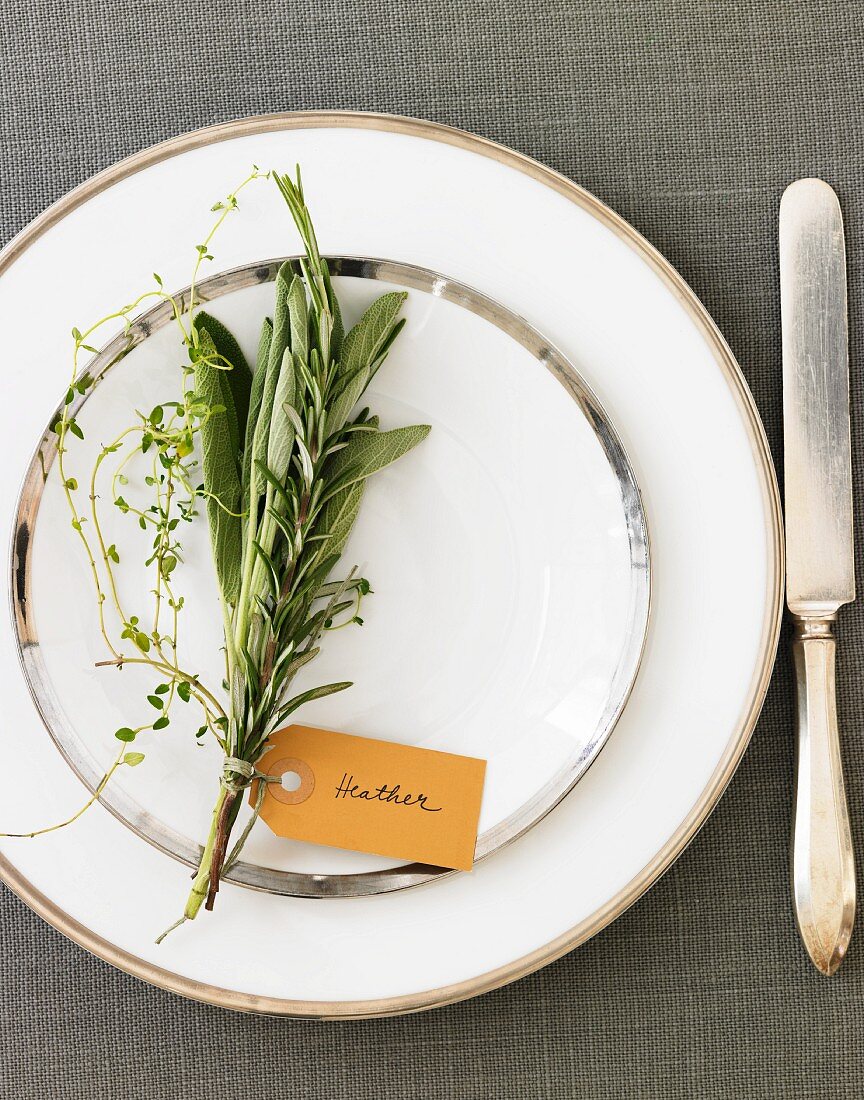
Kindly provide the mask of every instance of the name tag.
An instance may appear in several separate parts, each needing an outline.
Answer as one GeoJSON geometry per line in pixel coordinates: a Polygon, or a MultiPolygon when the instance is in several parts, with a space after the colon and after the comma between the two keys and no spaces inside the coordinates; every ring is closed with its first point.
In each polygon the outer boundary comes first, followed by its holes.
{"type": "MultiPolygon", "coordinates": [[[[484,760],[294,724],[270,736],[268,751],[258,760],[257,769],[268,776],[282,775],[282,783],[266,782],[260,815],[276,835],[288,838],[460,870],[472,869],[486,765],[484,760]]],[[[250,803],[256,804],[259,784],[255,781],[250,788],[250,803]]]]}

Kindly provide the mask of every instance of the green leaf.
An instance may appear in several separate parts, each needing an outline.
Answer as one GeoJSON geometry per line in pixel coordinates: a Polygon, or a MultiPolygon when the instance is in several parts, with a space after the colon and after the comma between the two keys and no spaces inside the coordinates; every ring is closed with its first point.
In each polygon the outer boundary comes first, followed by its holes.
{"type": "Polygon", "coordinates": [[[364,483],[360,481],[342,490],[329,500],[320,513],[315,526],[315,531],[327,535],[318,553],[323,557],[326,553],[328,557],[340,555],[345,545],[358,515],[364,488],[364,483]]]}
{"type": "Polygon", "coordinates": [[[335,604],[329,611],[324,622],[325,628],[329,629],[332,626],[334,618],[343,611],[354,605],[354,600],[347,600],[335,604]]]}
{"type": "Polygon", "coordinates": [[[225,372],[236,412],[240,440],[245,437],[250,405],[252,381],[252,372],[234,336],[219,320],[201,310],[195,318],[195,324],[199,331],[206,330],[210,337],[219,356],[231,369],[225,372]]]}
{"type": "Polygon", "coordinates": [[[130,728],[124,727],[117,730],[114,735],[120,742],[129,743],[135,740],[136,732],[130,728]]]}
{"type": "MultiPolygon", "coordinates": [[[[240,570],[242,547],[242,524],[240,516],[241,490],[237,443],[226,415],[215,414],[207,418],[201,428],[202,460],[205,490],[208,494],[207,505],[211,544],[219,585],[224,599],[229,603],[236,602],[240,588],[240,570]]],[[[198,395],[211,406],[218,404],[223,390],[222,371],[217,370],[200,360],[195,366],[195,388],[198,395]]],[[[206,331],[201,332],[202,347],[212,343],[206,331]]]]}
{"type": "Polygon", "coordinates": [[[277,571],[274,563],[272,559],[262,547],[258,541],[254,540],[253,544],[256,551],[266,567],[265,571],[267,576],[272,595],[274,599],[278,597],[279,589],[279,580],[277,571]]]}
{"type": "Polygon", "coordinates": [[[339,301],[333,290],[328,266],[325,260],[322,264],[322,272],[327,292],[328,300],[333,318],[333,329],[330,342],[331,359],[338,361],[341,359],[344,336],[344,328],[339,301]]]}
{"type": "Polygon", "coordinates": [[[309,357],[309,315],[307,298],[304,284],[301,279],[296,278],[290,283],[288,298],[288,304],[290,323],[290,346],[293,354],[297,356],[305,363],[309,357]]]}
{"type": "Polygon", "coordinates": [[[180,699],[185,702],[189,702],[191,695],[191,684],[187,681],[181,681],[177,687],[177,693],[180,699]]]}
{"type": "MultiPolygon", "coordinates": [[[[268,507],[267,513],[277,525],[286,539],[290,544],[293,540],[295,532],[295,528],[289,519],[285,516],[281,514],[273,507],[268,507]]],[[[280,491],[284,493],[284,489],[280,487],[280,491]]]]}
{"type": "Polygon", "coordinates": [[[199,333],[199,357],[196,361],[195,376],[196,396],[204,400],[210,411],[209,420],[222,414],[227,423],[234,452],[235,462],[239,462],[241,440],[238,416],[228,378],[229,372],[211,364],[218,361],[218,354],[214,343],[208,332],[202,329],[199,333]],[[206,391],[199,388],[199,381],[207,378],[206,391]]]}
{"type": "Polygon", "coordinates": [[[243,460],[242,480],[244,496],[244,510],[248,516],[252,516],[248,496],[252,466],[253,440],[260,411],[273,332],[272,322],[268,319],[263,322],[259,343],[255,372],[253,377],[250,398],[249,416],[247,421],[243,460]]]}
{"type": "Polygon", "coordinates": [[[386,432],[354,433],[347,446],[330,457],[325,466],[324,474],[327,484],[340,484],[339,490],[325,502],[315,524],[315,534],[324,536],[318,556],[341,554],[356,520],[362,499],[363,483],[369,476],[397,460],[424,439],[430,431],[429,426],[419,425],[386,432]]]}
{"type": "Polygon", "coordinates": [[[274,669],[273,677],[277,690],[284,690],[303,666],[314,660],[320,651],[320,647],[313,647],[287,663],[278,664],[274,669]]]}
{"type": "MultiPolygon", "coordinates": [[[[283,506],[287,508],[290,503],[291,498],[282,482],[270,468],[265,463],[256,460],[255,465],[259,473],[273,488],[275,494],[283,506]]],[[[272,509],[270,511],[274,519],[277,518],[272,509]]]]}
{"type": "Polygon", "coordinates": [[[371,375],[373,377],[383,363],[389,353],[390,348],[396,338],[404,327],[406,323],[404,319],[400,319],[393,327],[384,342],[379,348],[372,368],[371,375]]]}
{"type": "Polygon", "coordinates": [[[278,718],[280,722],[300,707],[314,700],[328,696],[353,686],[353,682],[338,682],[317,687],[306,691],[294,697],[285,703],[280,709],[278,718]]]}
{"type": "Polygon", "coordinates": [[[162,715],[154,722],[152,727],[154,731],[161,730],[169,725],[170,721],[167,715],[162,715]]]}
{"type": "Polygon", "coordinates": [[[167,694],[170,689],[169,684],[163,683],[158,685],[155,689],[155,694],[160,695],[167,694]]]}
{"type": "Polygon", "coordinates": [[[294,424],[285,409],[293,406],[295,399],[295,384],[294,357],[289,349],[283,355],[279,376],[274,393],[268,438],[267,465],[278,483],[283,483],[287,472],[295,437],[294,424]]]}
{"type": "Polygon", "coordinates": [[[354,578],[347,582],[343,581],[333,581],[320,585],[316,590],[315,599],[320,599],[329,597],[335,594],[354,590],[358,590],[364,595],[368,594],[371,590],[368,580],[364,578],[354,578]]]}
{"type": "Polygon", "coordinates": [[[290,322],[288,306],[289,280],[296,278],[293,274],[290,263],[286,261],[279,270],[276,281],[276,302],[272,335],[269,350],[260,407],[256,423],[250,460],[267,461],[270,428],[276,390],[280,375],[284,353],[289,346],[290,322]]]}
{"type": "Polygon", "coordinates": [[[345,337],[342,349],[340,374],[348,374],[360,368],[367,368],[372,373],[377,360],[385,353],[395,334],[394,330],[399,323],[398,314],[407,297],[407,292],[391,292],[380,297],[370,306],[361,319],[345,337]]]}
{"type": "Polygon", "coordinates": [[[147,700],[153,707],[160,710],[164,707],[164,700],[157,695],[148,695],[147,700]]]}
{"type": "Polygon", "coordinates": [[[296,294],[295,283],[301,283],[300,277],[294,274],[291,261],[285,261],[277,273],[275,284],[275,297],[273,327],[273,333],[268,362],[268,368],[278,370],[285,352],[291,345],[291,324],[290,301],[292,292],[296,294]]]}
{"type": "Polygon", "coordinates": [[[345,376],[339,394],[328,410],[326,422],[326,435],[330,437],[341,431],[366,388],[370,379],[370,369],[366,366],[361,366],[345,376]]]}
{"type": "Polygon", "coordinates": [[[363,480],[396,461],[426,438],[431,430],[429,425],[415,425],[384,432],[365,432],[352,434],[348,445],[328,459],[325,468],[325,476],[328,481],[332,481],[349,471],[348,478],[342,488],[363,480]]]}
{"type": "Polygon", "coordinates": [[[123,763],[133,767],[138,766],[145,758],[145,754],[138,752],[126,752],[123,757],[123,763]]]}

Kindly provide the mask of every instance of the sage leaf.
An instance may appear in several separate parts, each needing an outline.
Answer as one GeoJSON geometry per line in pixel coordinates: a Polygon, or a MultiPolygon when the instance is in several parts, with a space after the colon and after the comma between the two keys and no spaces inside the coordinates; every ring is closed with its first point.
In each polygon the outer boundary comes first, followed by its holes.
{"type": "Polygon", "coordinates": [[[285,409],[293,407],[295,399],[295,358],[290,349],[285,349],[274,393],[269,432],[268,437],[267,466],[279,484],[283,481],[287,472],[295,437],[294,421],[285,409]]]}
{"type": "Polygon", "coordinates": [[[431,429],[429,425],[416,425],[383,432],[364,432],[352,434],[349,444],[327,460],[325,477],[330,481],[347,474],[347,479],[342,485],[343,490],[356,482],[361,481],[396,461],[426,438],[431,429]]]}
{"type": "Polygon", "coordinates": [[[252,464],[253,439],[260,411],[273,331],[273,325],[269,318],[264,320],[260,336],[255,371],[252,382],[249,412],[246,429],[243,459],[243,485],[245,510],[248,516],[253,515],[248,497],[252,464]]]}
{"type": "Polygon", "coordinates": [[[320,513],[316,526],[316,531],[326,535],[319,548],[319,557],[338,557],[342,552],[358,515],[364,489],[363,481],[359,481],[349,487],[343,489],[330,499],[320,513]]]}
{"type": "Polygon", "coordinates": [[[340,392],[327,414],[326,435],[332,436],[341,431],[366,388],[370,378],[370,372],[368,367],[363,366],[346,375],[340,392]]]}
{"type": "Polygon", "coordinates": [[[273,324],[273,337],[269,356],[268,369],[279,368],[286,348],[290,347],[291,331],[291,321],[289,301],[293,285],[298,282],[302,292],[302,280],[295,275],[290,261],[285,261],[279,269],[275,282],[275,300],[273,324]]]}
{"type": "Polygon", "coordinates": [[[249,411],[252,380],[252,372],[234,336],[219,320],[203,311],[199,311],[195,319],[197,331],[206,330],[214,345],[219,358],[231,367],[225,372],[236,412],[240,440],[244,440],[249,411]]]}
{"type": "Polygon", "coordinates": [[[236,463],[239,457],[240,447],[239,423],[231,389],[227,381],[227,372],[211,365],[218,355],[215,345],[209,333],[202,329],[199,333],[199,358],[196,362],[195,385],[197,396],[202,397],[197,381],[206,375],[211,380],[212,392],[216,399],[211,402],[208,395],[204,400],[213,415],[218,415],[217,409],[224,411],[234,453],[236,463]]]}
{"type": "Polygon", "coordinates": [[[360,320],[345,337],[342,349],[341,372],[347,374],[364,367],[372,372],[377,360],[385,353],[395,335],[394,330],[401,323],[396,319],[407,297],[407,292],[391,292],[380,297],[369,307],[360,320]]]}
{"type": "MultiPolygon", "coordinates": [[[[241,488],[235,420],[232,428],[229,406],[224,404],[224,391],[228,388],[222,377],[225,372],[213,368],[202,357],[195,365],[195,389],[197,396],[211,408],[223,405],[223,412],[210,414],[204,421],[200,430],[204,479],[211,544],[220,589],[223,599],[230,604],[236,603],[239,595],[242,546],[242,525],[240,516],[241,488]]],[[[212,341],[206,331],[201,333],[201,345],[207,354],[213,348],[212,341]]]]}
{"type": "Polygon", "coordinates": [[[269,349],[260,406],[254,433],[251,457],[252,461],[267,462],[269,438],[276,389],[285,352],[289,349],[290,323],[288,300],[290,286],[289,279],[294,279],[290,263],[286,261],[280,268],[276,281],[276,302],[273,325],[273,332],[269,349]]]}
{"type": "Polygon", "coordinates": [[[308,360],[310,348],[309,343],[309,317],[308,306],[305,288],[302,279],[294,278],[289,287],[288,298],[290,345],[292,352],[304,362],[308,360]]]}

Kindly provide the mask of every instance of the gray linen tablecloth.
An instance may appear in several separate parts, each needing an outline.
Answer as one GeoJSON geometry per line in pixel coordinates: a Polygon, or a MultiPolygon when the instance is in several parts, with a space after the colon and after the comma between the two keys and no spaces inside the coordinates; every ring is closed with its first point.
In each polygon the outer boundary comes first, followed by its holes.
{"type": "MultiPolygon", "coordinates": [[[[3,185],[0,189],[0,233],[5,241],[66,190],[120,158],[182,131],[249,114],[301,108],[369,109],[420,116],[466,128],[514,147],[571,176],[628,218],[681,270],[717,320],[741,362],[779,457],[781,396],[775,217],[782,188],[793,178],[817,173],[840,192],[848,231],[856,497],[862,501],[864,277],[864,62],[861,5],[847,0],[773,2],[512,0],[508,2],[347,0],[289,3],[219,0],[200,6],[136,0],[32,0],[0,8],[3,185]]],[[[650,894],[594,941],[536,975],[477,1000],[409,1018],[338,1025],[245,1017],[183,1001],[115,971],[49,929],[5,889],[0,890],[0,1097],[18,1098],[264,1098],[541,1097],[860,1097],[864,1092],[864,926],[838,976],[828,981],[815,973],[798,942],[789,901],[787,857],[793,748],[791,679],[784,652],[753,744],[719,809],[681,860],[650,894]]],[[[864,868],[864,606],[863,602],[843,616],[839,697],[853,829],[864,868]]]]}

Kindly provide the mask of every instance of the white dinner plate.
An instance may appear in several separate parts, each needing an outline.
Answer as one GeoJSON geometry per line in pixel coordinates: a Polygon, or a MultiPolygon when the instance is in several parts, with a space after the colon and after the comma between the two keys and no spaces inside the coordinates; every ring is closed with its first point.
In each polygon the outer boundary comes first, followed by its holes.
{"type": "MultiPolygon", "coordinates": [[[[487,760],[475,860],[486,858],[533,826],[584,774],[609,735],[633,684],[648,627],[649,581],[645,519],[632,471],[609,422],[574,370],[542,336],[495,302],[434,272],[394,262],[330,258],[335,287],[349,325],[384,291],[406,290],[405,329],[365,396],[386,428],[408,421],[430,423],[434,432],[424,447],[371,481],[335,578],[353,564],[374,581],[374,594],[363,602],[364,629],[331,631],[311,671],[302,670],[292,691],[352,677],[352,690],[305,705],[297,720],[487,760]]],[[[14,537],[14,608],[23,668],[40,714],[63,755],[93,794],[118,750],[113,730],[147,721],[155,680],[150,669],[108,667],[89,562],[74,531],[60,473],[53,411],[22,488],[14,537]]],[[[120,769],[102,792],[101,801],[141,837],[196,868],[223,756],[214,738],[198,742],[199,708],[174,706],[170,733],[138,739],[148,766],[120,769]]],[[[96,383],[68,407],[84,437],[68,439],[64,476],[77,476],[79,505],[104,444],[121,436],[135,410],[177,399],[182,346],[169,302],[160,302],[83,366],[96,383]]],[[[302,897],[361,896],[420,884],[447,871],[286,840],[258,826],[225,880],[302,897]]],[[[182,529],[182,561],[172,575],[172,591],[185,600],[177,660],[217,693],[224,674],[223,629],[207,523],[182,529]]],[[[126,615],[142,618],[152,604],[151,534],[109,503],[122,490],[111,474],[122,468],[124,500],[145,508],[152,498],[142,480],[153,473],[153,455],[132,460],[122,447],[95,482],[103,541],[122,549],[113,579],[126,615]]],[[[205,307],[237,336],[252,361],[262,319],[272,312],[278,261],[256,261],[197,283],[205,307]]]]}
{"type": "MultiPolygon", "coordinates": [[[[604,750],[570,795],[529,832],[465,873],[406,891],[321,901],[226,886],[217,907],[155,947],[152,936],[177,917],[189,872],[98,805],[73,826],[38,840],[3,840],[0,870],[6,882],[51,923],[102,957],[160,986],[229,1007],[313,1016],[359,1016],[415,1010],[481,992],[550,961],[605,926],[659,876],[706,818],[741,757],[766,690],[779,629],[782,562],[778,497],[771,462],[755,409],[730,352],[684,281],[631,228],[574,184],[498,145],[426,123],[369,115],[303,114],[254,119],[189,135],[127,160],[72,193],[30,226],[0,255],[0,312],[6,344],[0,514],[11,539],[17,494],[44,426],[69,377],[69,331],[140,291],[157,269],[168,288],[188,282],[189,249],[208,224],[209,205],[235,187],[253,164],[285,170],[300,161],[324,251],[334,255],[382,257],[471,286],[542,333],[596,393],[630,458],[644,501],[652,547],[652,611],[643,661],[632,696],[604,750]]],[[[480,546],[468,538],[464,577],[446,542],[444,564],[486,680],[475,698],[427,653],[425,631],[399,640],[421,656],[414,678],[387,691],[375,684],[381,662],[369,658],[362,707],[316,711],[314,722],[443,747],[458,746],[480,703],[490,708],[475,726],[479,745],[492,718],[525,701],[539,736],[526,744],[519,720],[484,751],[512,748],[523,763],[528,796],[573,752],[573,729],[595,729],[602,687],[579,716],[587,679],[577,671],[596,655],[589,644],[599,616],[611,637],[623,638],[633,554],[609,554],[599,592],[578,589],[599,526],[572,540],[580,519],[610,519],[604,547],[629,544],[614,477],[605,503],[578,482],[578,471],[605,456],[560,384],[501,349],[501,391],[516,424],[540,415],[547,430],[515,434],[508,459],[478,430],[475,454],[461,453],[475,426],[438,417],[439,450],[392,476],[354,550],[387,582],[375,596],[381,638],[396,627],[400,593],[388,577],[422,594],[422,577],[437,567],[428,515],[484,533],[480,546]],[[418,562],[416,573],[396,567],[367,533],[388,521],[418,562]],[[541,536],[504,552],[519,491],[535,513],[541,536]],[[492,534],[495,584],[481,598],[459,583],[478,574],[492,534]],[[425,491],[432,508],[409,509],[425,491]],[[454,492],[454,470],[470,471],[454,492]],[[419,700],[406,731],[406,706],[419,700]],[[584,621],[572,608],[584,598],[584,621]],[[435,485],[433,458],[444,473],[435,485]]],[[[70,814],[85,791],[39,720],[16,657],[17,633],[10,619],[0,633],[5,710],[1,745],[7,772],[20,778],[4,799],[0,829],[22,831],[70,814]]],[[[87,646],[87,612],[73,558],[51,571],[54,537],[39,517],[33,542],[33,621],[53,652],[48,676],[74,729],[81,731],[93,699],[76,695],[69,645],[87,646]],[[81,633],[69,633],[69,607],[81,633]]],[[[297,248],[274,188],[251,191],[216,243],[217,269],[241,267],[297,248]]],[[[418,395],[429,369],[411,377],[410,343],[379,386],[384,415],[396,422],[437,406],[441,394],[418,395]]],[[[280,845],[259,824],[256,860],[273,868],[336,874],[387,867],[280,845]]],[[[154,775],[169,786],[183,770],[179,736],[148,753],[155,765],[134,795],[149,806],[154,775]]],[[[195,834],[197,783],[174,786],[160,804],[176,832],[195,834]]],[[[492,829],[521,805],[526,791],[512,789],[491,801],[486,826],[492,829]]],[[[340,638],[327,659],[337,662],[378,643],[372,623],[363,639],[340,638]]],[[[20,530],[11,589],[18,602],[27,597],[20,530]]],[[[432,332],[451,330],[441,301],[428,314],[432,332]]],[[[459,363],[447,362],[440,378],[458,391],[459,363]]],[[[98,763],[100,738],[91,732],[86,748],[98,763]]],[[[609,660],[595,678],[609,686],[609,660]]],[[[421,358],[421,323],[412,350],[421,358]]]]}

